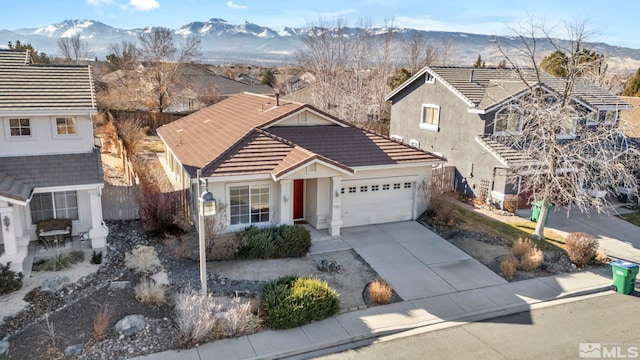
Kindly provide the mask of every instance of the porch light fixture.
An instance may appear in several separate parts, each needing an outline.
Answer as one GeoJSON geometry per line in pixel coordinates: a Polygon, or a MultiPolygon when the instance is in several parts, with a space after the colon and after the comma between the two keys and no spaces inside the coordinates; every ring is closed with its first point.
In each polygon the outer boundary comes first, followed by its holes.
{"type": "Polygon", "coordinates": [[[285,195],[283,196],[283,200],[286,204],[288,201],[289,200],[287,195],[285,195]]]}
{"type": "MultiPolygon", "coordinates": [[[[206,297],[207,291],[206,260],[205,229],[205,216],[211,216],[216,215],[216,200],[213,195],[208,189],[208,181],[205,179],[205,190],[203,191],[198,199],[198,224],[199,246],[200,275],[202,295],[206,297]]],[[[198,168],[197,177],[198,190],[201,188],[201,170],[198,168]]]]}
{"type": "Polygon", "coordinates": [[[6,215],[3,219],[3,225],[5,226],[5,230],[8,232],[9,231],[9,227],[11,222],[10,223],[10,218],[7,216],[6,215]]]}
{"type": "Polygon", "coordinates": [[[335,192],[335,196],[336,198],[340,197],[340,194],[341,190],[336,190],[335,192]]]}

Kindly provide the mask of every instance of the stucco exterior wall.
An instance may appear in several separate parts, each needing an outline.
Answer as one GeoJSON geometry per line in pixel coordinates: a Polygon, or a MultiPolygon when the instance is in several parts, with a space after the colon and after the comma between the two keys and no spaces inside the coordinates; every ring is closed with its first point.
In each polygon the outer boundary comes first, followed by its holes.
{"type": "Polygon", "coordinates": [[[83,116],[74,115],[44,116],[30,116],[26,115],[4,116],[0,118],[0,124],[2,128],[2,141],[0,141],[0,156],[45,155],[50,154],[73,153],[79,153],[92,151],[93,147],[93,131],[91,119],[88,114],[83,116]],[[31,136],[15,137],[10,137],[9,119],[14,118],[28,118],[30,121],[31,136]],[[76,129],[77,133],[74,135],[58,135],[56,131],[56,117],[72,117],[76,119],[76,129]]]}
{"type": "Polygon", "coordinates": [[[456,166],[456,190],[475,194],[479,189],[481,179],[491,179],[494,167],[501,164],[474,139],[478,135],[484,134],[490,129],[486,119],[493,118],[491,114],[482,116],[468,112],[469,105],[436,79],[433,84],[425,83],[423,77],[418,79],[393,98],[391,110],[391,117],[390,134],[403,137],[403,142],[409,143],[412,138],[418,141],[420,148],[433,152],[439,153],[447,159],[447,165],[456,166]],[[431,104],[440,106],[440,113],[438,130],[434,131],[420,128],[422,104],[431,104]]]}

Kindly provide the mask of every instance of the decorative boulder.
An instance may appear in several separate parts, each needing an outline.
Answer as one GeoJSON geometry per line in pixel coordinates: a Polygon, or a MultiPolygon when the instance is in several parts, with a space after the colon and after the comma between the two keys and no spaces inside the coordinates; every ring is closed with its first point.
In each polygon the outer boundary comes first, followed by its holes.
{"type": "Polygon", "coordinates": [[[123,318],[116,323],[115,328],[118,332],[126,336],[131,336],[136,334],[140,332],[144,329],[146,325],[146,321],[143,315],[130,315],[123,318]]]}
{"type": "Polygon", "coordinates": [[[64,351],[64,356],[69,357],[78,356],[82,354],[84,346],[85,345],[81,343],[79,344],[71,345],[66,347],[64,351]]]}
{"type": "Polygon", "coordinates": [[[9,348],[9,342],[6,340],[1,340],[0,343],[0,355],[1,355],[7,352],[9,348]]]}
{"type": "Polygon", "coordinates": [[[66,276],[59,275],[55,275],[44,280],[41,289],[42,291],[46,291],[54,293],[60,290],[66,286],[70,283],[70,279],[66,276]]]}

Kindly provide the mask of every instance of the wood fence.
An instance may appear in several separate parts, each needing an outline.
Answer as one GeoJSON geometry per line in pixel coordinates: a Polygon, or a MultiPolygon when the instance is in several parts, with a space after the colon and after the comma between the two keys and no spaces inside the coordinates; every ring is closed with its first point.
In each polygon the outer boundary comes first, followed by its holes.
{"type": "Polygon", "coordinates": [[[432,185],[442,193],[446,192],[455,191],[455,166],[443,166],[438,168],[434,168],[432,171],[432,185]]]}
{"type": "Polygon", "coordinates": [[[102,206],[103,218],[106,220],[131,220],[140,218],[140,208],[137,199],[140,189],[140,185],[124,186],[105,185],[102,191],[102,206]]]}
{"type": "Polygon", "coordinates": [[[149,212],[151,216],[165,216],[168,214],[173,217],[191,223],[191,213],[192,209],[189,189],[180,190],[171,192],[148,194],[144,194],[144,199],[141,199],[141,185],[123,186],[119,186],[105,185],[102,194],[102,202],[103,218],[106,220],[128,220],[139,219],[145,215],[145,210],[149,212]],[[144,209],[141,208],[140,199],[144,202],[144,209]]]}
{"type": "Polygon", "coordinates": [[[112,110],[107,111],[111,117],[117,121],[135,121],[142,127],[149,127],[154,130],[164,125],[172,122],[189,114],[187,113],[165,113],[142,111],[112,110]]]}

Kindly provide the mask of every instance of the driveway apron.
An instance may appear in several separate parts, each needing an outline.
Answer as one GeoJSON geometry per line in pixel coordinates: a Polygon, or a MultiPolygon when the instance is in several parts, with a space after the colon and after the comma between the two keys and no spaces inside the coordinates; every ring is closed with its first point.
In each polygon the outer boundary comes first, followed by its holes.
{"type": "Polygon", "coordinates": [[[404,300],[412,300],[507,283],[505,280],[461,250],[417,222],[407,221],[393,223],[346,228],[342,229],[342,239],[352,247],[379,275],[385,279],[404,300]]]}

